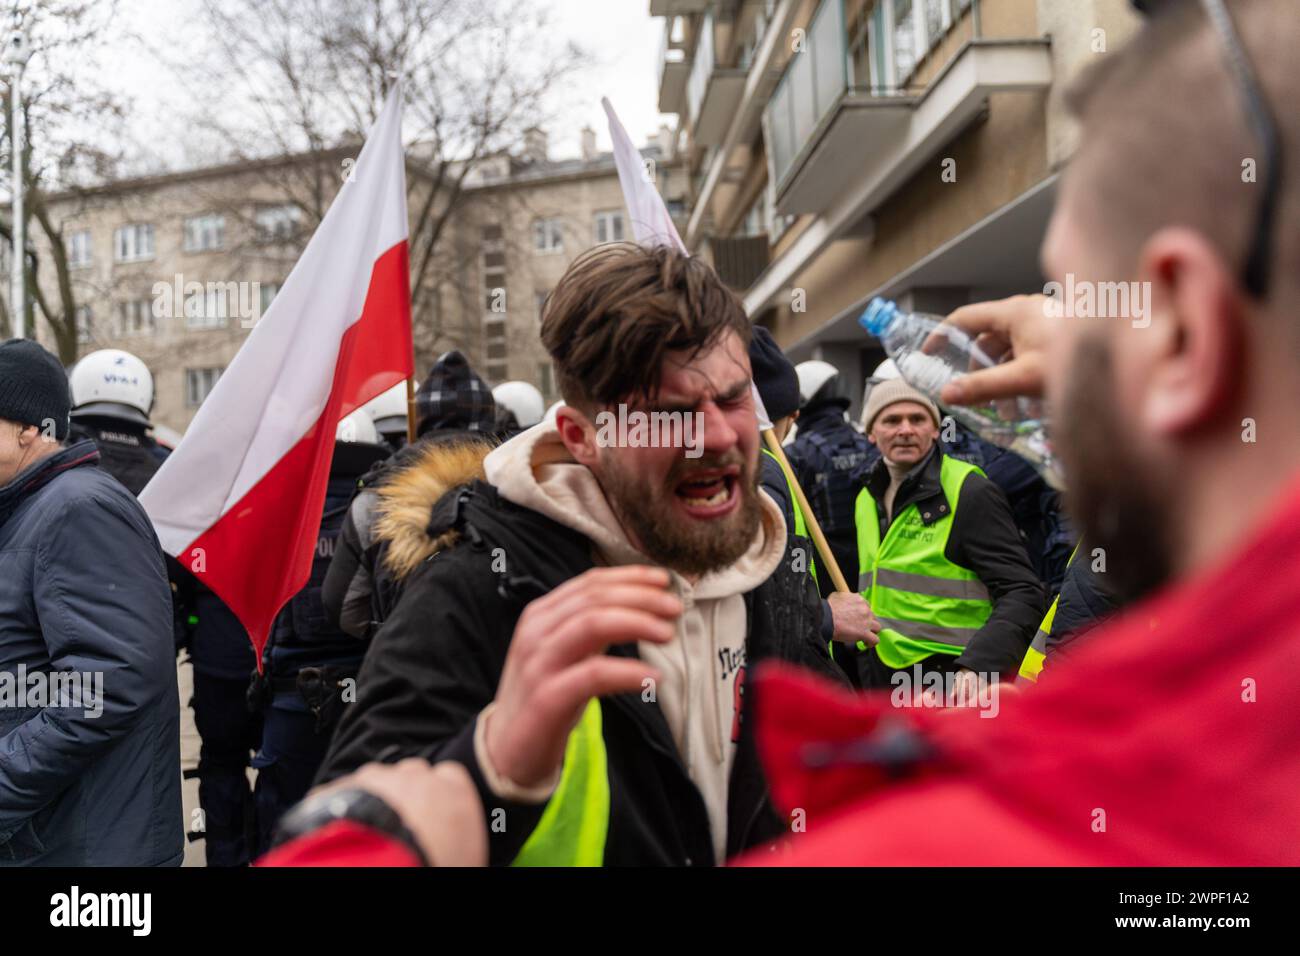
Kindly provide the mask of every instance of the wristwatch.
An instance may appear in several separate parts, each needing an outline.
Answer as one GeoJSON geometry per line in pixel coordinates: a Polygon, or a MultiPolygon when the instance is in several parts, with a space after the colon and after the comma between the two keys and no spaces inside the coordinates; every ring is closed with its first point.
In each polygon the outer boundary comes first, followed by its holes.
{"type": "Polygon", "coordinates": [[[315,831],[335,821],[349,820],[378,831],[399,842],[416,855],[422,866],[431,866],[430,861],[414,836],[405,825],[396,811],[383,799],[369,791],[356,787],[348,787],[307,797],[292,808],[282,817],[276,829],[272,845],[277,846],[288,841],[315,831]]]}

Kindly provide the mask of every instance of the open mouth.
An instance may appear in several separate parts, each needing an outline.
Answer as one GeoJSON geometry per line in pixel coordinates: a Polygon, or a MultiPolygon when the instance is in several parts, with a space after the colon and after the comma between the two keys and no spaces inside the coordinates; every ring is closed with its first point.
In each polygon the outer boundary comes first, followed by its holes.
{"type": "Polygon", "coordinates": [[[730,512],[738,500],[739,478],[739,466],[733,466],[728,468],[697,471],[676,486],[674,494],[686,512],[694,517],[709,518],[717,517],[730,512]]]}

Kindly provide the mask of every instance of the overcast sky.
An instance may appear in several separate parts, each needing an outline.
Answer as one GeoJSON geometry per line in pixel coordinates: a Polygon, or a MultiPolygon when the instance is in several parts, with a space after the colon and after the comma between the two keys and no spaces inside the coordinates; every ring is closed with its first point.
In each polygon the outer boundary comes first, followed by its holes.
{"type": "MultiPolygon", "coordinates": [[[[573,92],[552,105],[557,118],[549,132],[552,157],[578,156],[581,128],[588,123],[597,131],[599,148],[610,149],[607,125],[600,104],[601,95],[608,95],[633,139],[640,145],[655,131],[660,123],[672,120],[657,111],[657,57],[664,20],[649,16],[649,0],[534,0],[550,9],[556,33],[563,39],[571,39],[592,56],[579,82],[570,84],[573,92]]],[[[111,85],[134,103],[132,129],[142,152],[153,152],[155,161],[169,166],[188,165],[194,158],[178,158],[176,143],[184,137],[176,122],[183,99],[147,55],[114,56],[110,54],[111,85]]],[[[187,14],[193,0],[121,0],[119,27],[124,34],[134,31],[156,43],[185,42],[186,33],[196,28],[187,14]]],[[[136,47],[124,40],[123,47],[136,47]]]]}

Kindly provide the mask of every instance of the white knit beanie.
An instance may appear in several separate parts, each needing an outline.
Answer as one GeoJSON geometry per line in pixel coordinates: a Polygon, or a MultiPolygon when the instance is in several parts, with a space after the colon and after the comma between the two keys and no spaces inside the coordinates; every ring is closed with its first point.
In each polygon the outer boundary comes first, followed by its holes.
{"type": "Polygon", "coordinates": [[[930,398],[899,377],[878,383],[872,387],[862,414],[863,432],[869,434],[876,418],[887,406],[901,402],[910,401],[921,405],[929,411],[935,423],[936,427],[940,427],[940,417],[937,406],[930,398]]]}

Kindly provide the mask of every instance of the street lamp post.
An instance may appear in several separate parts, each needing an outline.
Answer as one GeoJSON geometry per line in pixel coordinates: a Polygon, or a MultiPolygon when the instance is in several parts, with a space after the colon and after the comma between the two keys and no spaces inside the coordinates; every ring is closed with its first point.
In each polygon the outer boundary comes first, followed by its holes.
{"type": "Polygon", "coordinates": [[[23,161],[25,134],[21,101],[21,83],[23,71],[30,54],[21,11],[15,9],[13,16],[13,23],[3,58],[4,62],[9,65],[11,104],[12,191],[12,231],[11,284],[10,292],[13,333],[16,338],[25,338],[25,231],[23,161]]]}

